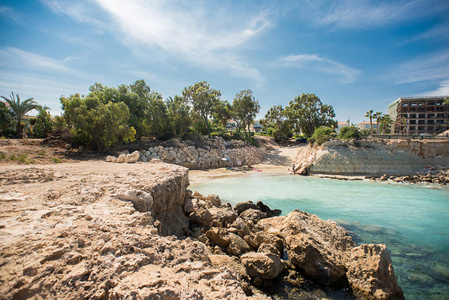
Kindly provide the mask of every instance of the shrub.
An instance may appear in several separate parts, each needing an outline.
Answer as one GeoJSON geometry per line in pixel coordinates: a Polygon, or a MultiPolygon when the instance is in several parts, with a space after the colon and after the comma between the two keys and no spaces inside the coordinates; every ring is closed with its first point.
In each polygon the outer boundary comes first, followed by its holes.
{"type": "Polygon", "coordinates": [[[318,128],[317,128],[312,136],[312,137],[309,138],[309,142],[312,144],[315,143],[319,145],[323,144],[325,142],[330,140],[337,135],[335,134],[334,130],[330,127],[323,126],[318,128]]]}
{"type": "Polygon", "coordinates": [[[359,128],[353,125],[352,125],[350,126],[349,126],[341,128],[339,135],[340,138],[346,140],[358,139],[362,136],[361,135],[359,128]]]}

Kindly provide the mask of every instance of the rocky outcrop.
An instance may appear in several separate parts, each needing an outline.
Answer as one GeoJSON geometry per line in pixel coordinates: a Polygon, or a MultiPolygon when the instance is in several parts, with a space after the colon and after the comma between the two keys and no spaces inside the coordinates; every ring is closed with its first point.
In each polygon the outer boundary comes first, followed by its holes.
{"type": "MultiPolygon", "coordinates": [[[[233,208],[228,205],[206,208],[212,206],[205,196],[195,193],[195,202],[202,204],[189,214],[189,219],[200,214],[206,216],[205,211],[223,211],[219,214],[208,214],[207,221],[196,221],[191,224],[191,230],[198,239],[208,245],[213,253],[222,255],[226,254],[239,257],[239,261],[233,261],[233,265],[240,263],[245,271],[242,279],[246,275],[250,277],[254,285],[261,286],[273,279],[280,277],[284,270],[289,269],[286,273],[290,274],[298,270],[308,278],[329,286],[351,287],[358,298],[385,299],[403,299],[402,291],[397,283],[389,254],[384,245],[362,245],[358,247],[345,230],[334,221],[324,221],[316,216],[296,209],[284,217],[269,217],[271,209],[262,203],[255,204],[250,201],[239,203],[233,208]],[[226,215],[233,211],[236,217],[233,223],[222,223],[220,215],[226,215]],[[286,250],[287,261],[282,260],[286,250]]],[[[242,269],[234,266],[235,269],[242,269]]]]}
{"type": "Polygon", "coordinates": [[[224,266],[218,267],[209,257],[212,253],[203,243],[185,236],[188,225],[187,218],[181,210],[186,197],[192,195],[186,191],[188,181],[186,168],[164,164],[115,165],[96,161],[93,167],[83,163],[51,166],[52,173],[45,169],[20,167],[20,169],[2,170],[2,178],[9,184],[0,186],[0,195],[10,194],[11,190],[20,191],[9,197],[3,197],[0,218],[0,299],[212,299],[269,299],[261,294],[248,295],[248,286],[240,274],[224,266]],[[33,175],[46,173],[47,181],[32,180],[33,175]],[[18,176],[27,177],[28,181],[12,180],[18,176]],[[180,239],[172,234],[184,235],[180,239]]]}
{"type": "Polygon", "coordinates": [[[227,141],[221,138],[209,139],[207,144],[200,147],[186,143],[177,142],[175,146],[167,146],[159,145],[137,150],[130,154],[127,150],[120,154],[117,158],[114,156],[106,156],[106,162],[135,162],[139,161],[146,162],[157,160],[172,164],[180,165],[190,169],[204,169],[224,167],[239,166],[249,164],[255,164],[260,163],[266,153],[266,148],[247,145],[244,142],[235,140],[227,141]]]}
{"type": "Polygon", "coordinates": [[[310,147],[310,145],[302,148],[297,159],[295,166],[296,174],[322,174],[345,175],[381,176],[385,174],[388,176],[395,175],[414,175],[426,166],[449,166],[449,141],[393,140],[369,139],[370,140],[350,141],[346,141],[336,140],[327,142],[319,146],[310,147]]]}

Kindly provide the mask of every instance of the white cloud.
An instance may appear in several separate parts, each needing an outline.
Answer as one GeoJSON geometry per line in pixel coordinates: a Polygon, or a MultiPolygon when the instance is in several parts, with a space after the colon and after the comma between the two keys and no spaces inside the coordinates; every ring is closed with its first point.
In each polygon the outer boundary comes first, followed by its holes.
{"type": "Polygon", "coordinates": [[[12,8],[7,6],[1,5],[0,6],[0,16],[3,18],[9,19],[11,21],[18,24],[24,24],[24,20],[22,16],[16,11],[12,8]]]}
{"type": "Polygon", "coordinates": [[[69,57],[63,60],[56,60],[49,57],[44,56],[34,53],[11,47],[6,47],[8,48],[0,49],[0,67],[14,68],[18,68],[38,70],[56,71],[69,72],[73,72],[77,73],[78,71],[71,69],[64,64],[73,58],[69,57]]]}
{"type": "Polygon", "coordinates": [[[340,78],[340,82],[345,83],[350,83],[355,81],[357,77],[361,74],[361,71],[352,68],[345,65],[324,57],[322,57],[316,54],[299,54],[297,55],[292,55],[283,57],[279,60],[282,65],[294,67],[302,69],[314,69],[326,73],[336,75],[340,78]]]}
{"type": "Polygon", "coordinates": [[[449,52],[444,52],[442,53],[434,53],[407,62],[400,65],[396,66],[382,78],[388,80],[393,80],[395,84],[401,84],[428,81],[443,80],[448,79],[449,61],[449,52]]]}
{"type": "Polygon", "coordinates": [[[439,87],[435,90],[430,91],[416,95],[419,96],[449,96],[449,79],[442,81],[439,83],[439,87]]]}
{"type": "Polygon", "coordinates": [[[419,41],[432,39],[433,40],[449,40],[449,24],[439,24],[421,34],[406,41],[403,44],[419,41]]]}
{"type": "Polygon", "coordinates": [[[415,0],[411,1],[407,0],[385,1],[359,0],[358,1],[348,0],[336,1],[322,0],[306,1],[306,9],[302,9],[302,15],[307,18],[321,25],[332,26],[336,28],[356,28],[377,27],[412,19],[446,9],[448,5],[436,0],[415,0]]]}
{"type": "MultiPolygon", "coordinates": [[[[85,1],[79,1],[41,0],[56,12],[65,14],[80,22],[90,22],[98,25],[102,28],[106,28],[122,42],[134,51],[136,47],[151,50],[151,55],[167,55],[206,69],[219,70],[226,70],[237,77],[249,78],[260,84],[264,81],[263,77],[257,69],[251,66],[241,58],[239,54],[251,38],[259,35],[271,26],[266,12],[262,11],[246,13],[231,11],[224,4],[221,6],[199,1],[190,2],[180,1],[169,2],[157,0],[150,1],[136,0],[125,1],[115,0],[95,0],[96,7],[102,8],[110,17],[109,21],[99,20],[101,13],[93,13],[94,5],[85,1]],[[109,22],[106,27],[105,22],[109,22]]],[[[139,49],[135,52],[143,52],[139,49]]]]}

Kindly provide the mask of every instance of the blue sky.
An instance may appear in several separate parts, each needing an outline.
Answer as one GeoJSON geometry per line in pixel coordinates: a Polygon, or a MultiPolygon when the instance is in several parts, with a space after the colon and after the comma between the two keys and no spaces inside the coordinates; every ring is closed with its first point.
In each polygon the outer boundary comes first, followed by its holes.
{"type": "Polygon", "coordinates": [[[324,102],[333,106],[339,121],[350,119],[353,124],[363,121],[365,112],[371,109],[386,113],[388,104],[400,97],[432,95],[449,95],[449,1],[441,0],[389,1],[259,0],[255,1],[139,0],[66,0],[16,1],[0,0],[0,95],[8,96],[12,90],[23,98],[34,97],[39,104],[50,106],[54,115],[61,113],[59,97],[76,93],[87,94],[89,86],[97,82],[110,86],[128,84],[143,78],[151,88],[167,97],[181,94],[183,88],[205,79],[213,88],[221,90],[223,99],[232,102],[235,94],[244,89],[251,89],[261,106],[260,118],[273,105],[285,105],[297,95],[314,92],[324,102]]]}

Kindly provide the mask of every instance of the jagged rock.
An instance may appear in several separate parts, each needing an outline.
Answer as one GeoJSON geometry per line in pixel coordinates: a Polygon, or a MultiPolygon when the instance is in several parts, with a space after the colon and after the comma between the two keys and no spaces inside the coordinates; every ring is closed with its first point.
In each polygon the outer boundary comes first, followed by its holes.
{"type": "Polygon", "coordinates": [[[226,208],[222,208],[214,207],[209,209],[208,210],[212,217],[212,222],[213,226],[222,227],[226,227],[229,223],[229,225],[233,223],[237,218],[237,213],[233,210],[226,208]]]}
{"type": "Polygon", "coordinates": [[[195,223],[204,226],[208,226],[212,224],[213,220],[212,215],[209,210],[202,208],[199,209],[193,212],[189,215],[189,220],[191,223],[195,223]]]}
{"type": "Polygon", "coordinates": [[[256,204],[255,204],[251,201],[245,201],[247,202],[242,202],[238,203],[234,206],[234,210],[236,210],[237,211],[239,215],[244,211],[248,209],[259,209],[256,204]]]}
{"type": "Polygon", "coordinates": [[[247,272],[249,276],[255,277],[259,277],[263,279],[273,279],[277,277],[282,271],[284,267],[282,262],[279,256],[269,253],[259,253],[251,252],[245,254],[241,256],[241,261],[247,272]]]}
{"type": "Polygon", "coordinates": [[[226,249],[229,254],[238,255],[243,253],[248,252],[253,250],[242,238],[235,234],[226,231],[226,229],[213,227],[205,233],[212,245],[217,245],[221,247],[226,249]]]}
{"type": "Polygon", "coordinates": [[[132,202],[134,206],[137,211],[142,212],[152,211],[153,209],[153,199],[150,193],[148,193],[144,191],[136,190],[132,190],[122,189],[117,192],[117,197],[122,200],[127,200],[132,202]]]}
{"type": "Polygon", "coordinates": [[[370,244],[353,248],[351,252],[350,262],[347,273],[347,277],[350,285],[354,293],[358,298],[377,299],[404,299],[403,293],[397,282],[397,280],[388,251],[385,245],[381,244],[370,244]]]}
{"type": "Polygon", "coordinates": [[[250,208],[242,212],[242,213],[238,216],[244,220],[248,221],[252,221],[256,224],[259,220],[267,217],[267,214],[259,210],[250,208]]]}
{"type": "Polygon", "coordinates": [[[257,250],[258,253],[269,253],[274,254],[280,257],[281,256],[281,252],[272,244],[264,243],[262,243],[257,250]]]}
{"type": "Polygon", "coordinates": [[[134,151],[133,153],[126,155],[126,157],[125,162],[130,163],[135,163],[139,160],[140,156],[140,152],[138,151],[134,151]]]}
{"type": "Polygon", "coordinates": [[[337,284],[345,279],[346,267],[350,261],[351,249],[356,246],[352,239],[342,227],[331,221],[324,221],[314,215],[297,210],[293,210],[285,219],[280,228],[281,233],[285,240],[288,256],[293,264],[302,269],[308,277],[327,285],[337,284]]]}
{"type": "Polygon", "coordinates": [[[211,202],[212,205],[216,207],[220,207],[221,205],[221,201],[219,197],[219,196],[212,194],[210,195],[208,195],[206,199],[211,202]]]}
{"type": "Polygon", "coordinates": [[[258,201],[257,203],[257,207],[263,212],[267,214],[268,217],[279,216],[282,212],[281,210],[277,209],[271,210],[273,209],[271,209],[261,201],[258,201]]]}
{"type": "Polygon", "coordinates": [[[251,234],[252,224],[251,224],[248,222],[239,217],[238,217],[231,226],[237,229],[239,233],[239,236],[243,237],[247,235],[251,234]]]}
{"type": "Polygon", "coordinates": [[[126,159],[126,155],[124,154],[120,154],[117,158],[116,162],[119,163],[124,163],[126,159]]]}

